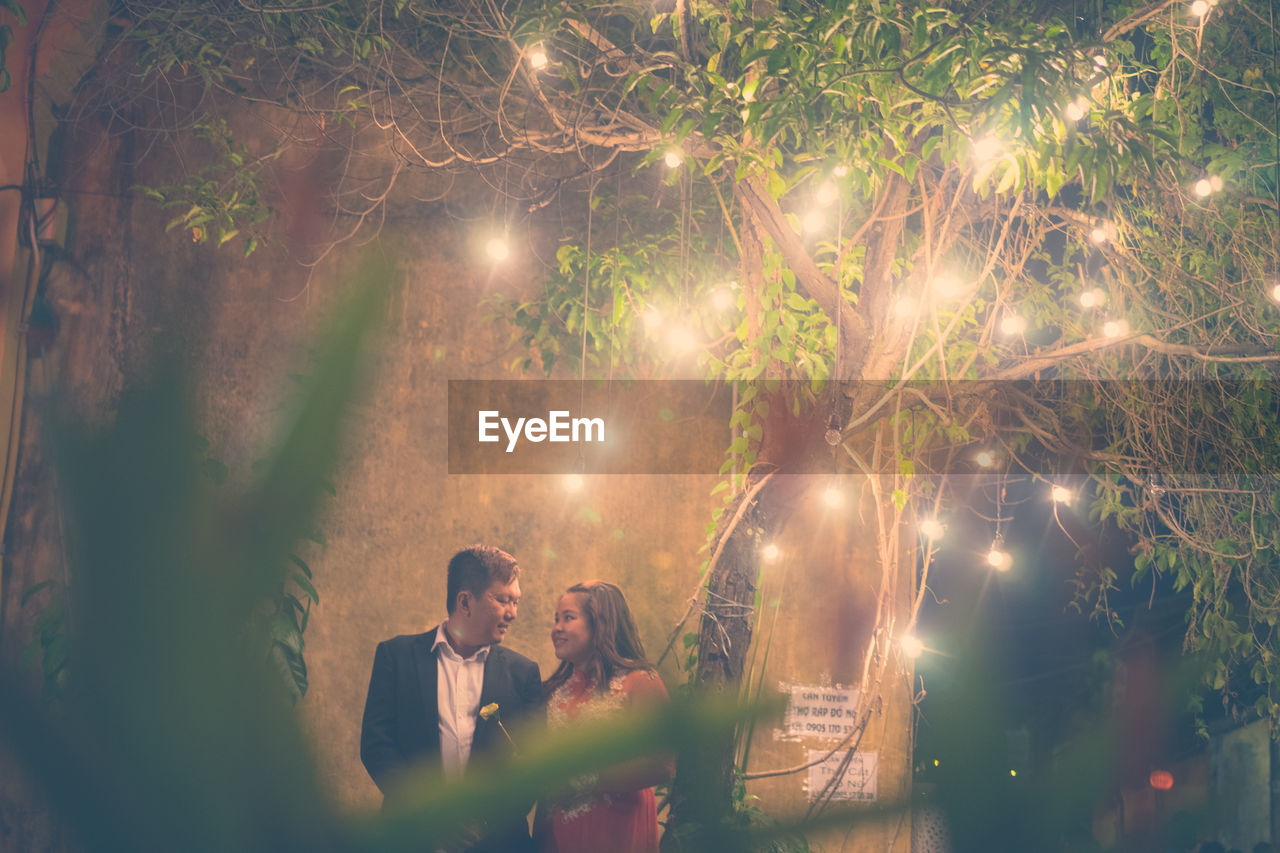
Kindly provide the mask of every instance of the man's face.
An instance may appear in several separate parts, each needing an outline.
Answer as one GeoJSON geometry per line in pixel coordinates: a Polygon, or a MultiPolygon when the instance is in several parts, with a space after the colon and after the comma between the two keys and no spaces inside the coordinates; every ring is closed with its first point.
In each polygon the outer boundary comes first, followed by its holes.
{"type": "Polygon", "coordinates": [[[465,636],[461,639],[470,644],[480,646],[501,643],[517,614],[517,608],[521,593],[518,578],[513,578],[510,583],[493,582],[479,598],[466,593],[459,596],[465,636]]]}

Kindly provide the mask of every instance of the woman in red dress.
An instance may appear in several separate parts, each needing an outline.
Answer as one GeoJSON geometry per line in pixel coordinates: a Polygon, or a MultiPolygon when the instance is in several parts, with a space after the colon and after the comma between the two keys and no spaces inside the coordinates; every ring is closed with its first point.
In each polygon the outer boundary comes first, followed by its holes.
{"type": "MultiPolygon", "coordinates": [[[[667,691],[646,657],[626,600],[617,585],[593,579],[570,587],[558,603],[551,636],[556,656],[562,663],[546,683],[548,725],[556,730],[613,716],[631,708],[652,708],[667,702],[667,691]]],[[[653,786],[670,781],[674,761],[662,756],[638,758],[600,772],[571,780],[572,792],[552,804],[544,832],[544,848],[552,853],[655,853],[658,849],[658,826],[653,786]]]]}

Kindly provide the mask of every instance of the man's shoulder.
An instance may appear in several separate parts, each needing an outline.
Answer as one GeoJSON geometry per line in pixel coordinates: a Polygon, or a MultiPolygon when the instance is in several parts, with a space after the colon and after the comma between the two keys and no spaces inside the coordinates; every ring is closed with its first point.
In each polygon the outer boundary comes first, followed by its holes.
{"type": "Polygon", "coordinates": [[[389,652],[396,652],[409,649],[416,643],[433,639],[433,636],[436,629],[431,630],[423,633],[400,635],[383,641],[378,644],[380,648],[384,648],[389,652]]]}
{"type": "Polygon", "coordinates": [[[502,645],[491,646],[490,654],[494,655],[496,660],[513,669],[535,669],[539,666],[535,661],[522,654],[502,645]]]}

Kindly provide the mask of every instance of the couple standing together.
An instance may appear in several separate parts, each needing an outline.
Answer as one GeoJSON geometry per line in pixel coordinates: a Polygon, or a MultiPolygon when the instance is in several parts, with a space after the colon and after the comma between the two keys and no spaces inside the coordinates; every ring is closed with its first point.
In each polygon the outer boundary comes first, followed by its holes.
{"type": "MultiPolygon", "coordinates": [[[[560,667],[543,683],[537,663],[500,645],[516,615],[520,596],[519,567],[512,556],[493,546],[471,546],[452,556],[447,569],[447,619],[424,634],[401,636],[378,644],[362,722],[360,758],[378,788],[387,794],[401,773],[414,767],[441,768],[445,774],[461,774],[472,760],[509,754],[512,746],[496,720],[480,712],[495,702],[502,719],[512,723],[545,719],[552,730],[604,718],[628,708],[652,707],[667,701],[666,691],[646,657],[624,596],[616,585],[594,579],[570,587],[557,603],[551,638],[560,667]]],[[[471,851],[546,851],[550,853],[650,853],[659,849],[654,787],[671,779],[673,763],[668,757],[642,757],[620,766],[572,780],[568,793],[539,804],[533,840],[523,813],[489,823],[471,851]]]]}

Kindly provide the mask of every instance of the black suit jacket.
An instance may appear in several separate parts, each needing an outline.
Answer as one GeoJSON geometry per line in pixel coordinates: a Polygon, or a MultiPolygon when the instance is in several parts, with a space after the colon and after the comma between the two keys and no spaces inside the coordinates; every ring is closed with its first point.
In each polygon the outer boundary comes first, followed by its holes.
{"type": "MultiPolygon", "coordinates": [[[[439,728],[437,656],[433,651],[437,628],[422,634],[400,636],[380,643],[376,650],[362,722],[360,755],[367,772],[385,796],[399,775],[412,768],[443,769],[439,728]]],[[[497,644],[490,646],[484,665],[480,707],[497,701],[502,719],[509,730],[516,724],[545,714],[540,673],[537,663],[497,644]]],[[[507,754],[511,748],[496,721],[478,718],[471,750],[472,761],[481,757],[507,754]]],[[[513,815],[502,833],[522,832],[527,842],[528,836],[523,813],[517,819],[513,815]]]]}

